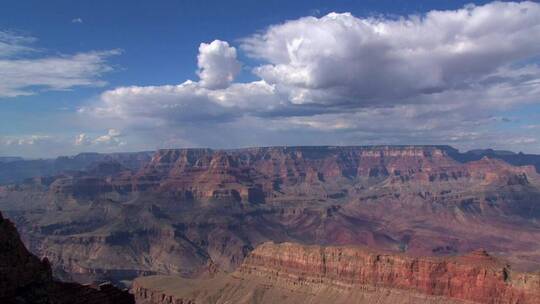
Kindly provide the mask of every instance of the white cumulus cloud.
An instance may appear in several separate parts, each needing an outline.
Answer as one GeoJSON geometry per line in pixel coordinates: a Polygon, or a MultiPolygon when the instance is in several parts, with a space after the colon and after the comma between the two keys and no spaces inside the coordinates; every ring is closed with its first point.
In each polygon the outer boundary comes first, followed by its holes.
{"type": "Polygon", "coordinates": [[[199,48],[198,63],[199,70],[198,71],[201,86],[210,89],[221,89],[225,88],[233,81],[240,70],[241,66],[237,59],[236,48],[229,46],[228,42],[219,40],[215,40],[209,44],[205,43],[201,43],[199,48]]]}
{"type": "Polygon", "coordinates": [[[493,76],[503,69],[511,70],[516,62],[538,56],[540,49],[540,5],[532,2],[511,3],[495,2],[481,6],[469,5],[460,10],[433,11],[421,16],[416,15],[394,19],[381,17],[359,18],[347,13],[331,13],[320,18],[307,17],[272,26],[265,31],[245,39],[242,48],[252,56],[268,62],[255,68],[254,72],[266,81],[290,91],[290,101],[297,103],[348,103],[367,106],[408,102],[415,102],[415,97],[477,86],[484,87],[489,80],[498,81],[493,76]]]}
{"type": "Polygon", "coordinates": [[[39,144],[54,139],[49,135],[37,135],[33,134],[35,135],[18,136],[14,136],[2,138],[2,140],[1,141],[3,145],[8,146],[30,146],[39,144]]]}
{"type": "Polygon", "coordinates": [[[74,142],[75,146],[89,146],[93,145],[112,146],[121,146],[126,144],[126,142],[122,140],[123,134],[119,130],[113,129],[109,129],[106,134],[93,137],[85,133],[82,133],[76,136],[74,142]]]}
{"type": "MultiPolygon", "coordinates": [[[[540,4],[529,2],[494,2],[481,6],[469,5],[457,10],[435,11],[413,16],[360,18],[348,13],[333,13],[320,17],[306,17],[275,25],[242,40],[240,50],[257,59],[253,71],[258,80],[244,83],[233,82],[240,69],[236,49],[226,42],[217,40],[200,45],[198,59],[200,80],[160,86],[139,86],[121,87],[103,92],[96,103],[80,111],[108,123],[111,128],[144,130],[159,147],[157,137],[161,136],[164,142],[181,142],[204,146],[235,146],[281,144],[365,144],[452,143],[460,147],[504,146],[504,133],[498,125],[508,123],[505,113],[518,107],[540,105],[540,4]]],[[[531,132],[520,136],[520,146],[533,145],[539,136],[531,132]]]]}
{"type": "Polygon", "coordinates": [[[77,146],[83,146],[90,145],[92,141],[91,140],[87,134],[83,133],[80,134],[76,136],[74,144],[77,146]]]}

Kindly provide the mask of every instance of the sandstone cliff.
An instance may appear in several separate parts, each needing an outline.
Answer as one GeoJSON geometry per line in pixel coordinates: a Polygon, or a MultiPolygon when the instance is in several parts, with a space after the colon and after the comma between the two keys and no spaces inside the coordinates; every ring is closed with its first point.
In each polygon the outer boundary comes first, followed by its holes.
{"type": "Polygon", "coordinates": [[[289,243],[265,243],[255,249],[244,261],[240,268],[233,274],[212,279],[192,281],[173,277],[142,277],[134,282],[133,289],[138,303],[160,304],[171,303],[324,303],[487,303],[512,304],[540,304],[540,274],[529,274],[512,271],[508,266],[481,250],[462,256],[444,258],[420,257],[382,253],[356,247],[331,247],[307,246],[289,243]]]}

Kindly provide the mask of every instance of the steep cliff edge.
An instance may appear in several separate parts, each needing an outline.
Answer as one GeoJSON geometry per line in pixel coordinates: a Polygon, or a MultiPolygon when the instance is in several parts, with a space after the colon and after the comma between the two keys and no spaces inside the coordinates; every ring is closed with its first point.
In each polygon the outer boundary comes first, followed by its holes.
{"type": "Polygon", "coordinates": [[[334,285],[366,285],[411,290],[420,293],[472,301],[480,303],[540,303],[540,275],[534,275],[514,272],[506,265],[481,249],[462,256],[441,258],[431,257],[411,257],[406,255],[384,254],[353,247],[332,247],[306,246],[289,243],[276,244],[272,243],[265,243],[252,252],[238,271],[239,273],[260,276],[275,276],[279,279],[295,281],[300,284],[317,282],[334,285]]]}
{"type": "Polygon", "coordinates": [[[413,257],[396,254],[384,254],[357,247],[332,247],[308,246],[290,243],[277,244],[269,242],[258,246],[245,260],[238,270],[230,275],[207,280],[188,280],[164,276],[138,278],[134,283],[133,289],[137,302],[153,304],[178,303],[272,303],[276,301],[283,303],[435,303],[487,303],[510,304],[540,304],[540,274],[519,273],[511,270],[508,266],[481,250],[462,256],[442,258],[428,257],[413,257]]]}
{"type": "Polygon", "coordinates": [[[96,287],[85,286],[74,283],[66,283],[55,281],[52,276],[51,267],[47,259],[40,260],[35,256],[28,252],[21,240],[14,225],[8,220],[4,219],[0,212],[0,303],[7,304],[69,304],[74,303],[97,304],[129,304],[134,303],[133,296],[105,283],[96,287]]]}

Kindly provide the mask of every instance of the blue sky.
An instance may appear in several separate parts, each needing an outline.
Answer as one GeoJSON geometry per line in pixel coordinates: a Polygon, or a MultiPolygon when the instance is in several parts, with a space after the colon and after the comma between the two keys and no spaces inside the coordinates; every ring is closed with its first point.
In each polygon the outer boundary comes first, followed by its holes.
{"type": "Polygon", "coordinates": [[[540,153],[539,47],[540,17],[538,3],[502,3],[459,1],[81,1],[8,1],[3,2],[0,11],[0,77],[12,80],[0,87],[0,155],[20,155],[28,157],[45,157],[89,151],[106,152],[144,150],[165,147],[233,147],[263,145],[342,144],[449,144],[462,149],[490,147],[540,153]],[[502,38],[512,41],[509,47],[500,42],[502,38]]]}

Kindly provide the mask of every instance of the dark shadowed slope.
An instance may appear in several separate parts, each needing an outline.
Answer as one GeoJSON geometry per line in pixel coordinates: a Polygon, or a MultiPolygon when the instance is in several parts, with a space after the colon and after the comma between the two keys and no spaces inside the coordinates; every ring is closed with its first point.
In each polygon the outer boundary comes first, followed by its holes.
{"type": "Polygon", "coordinates": [[[14,225],[0,214],[0,303],[5,304],[70,304],[74,303],[89,304],[129,304],[134,303],[133,296],[110,285],[103,285],[97,288],[93,288],[73,283],[64,283],[53,280],[52,271],[48,259],[40,260],[35,256],[29,253],[21,241],[14,225]]]}

